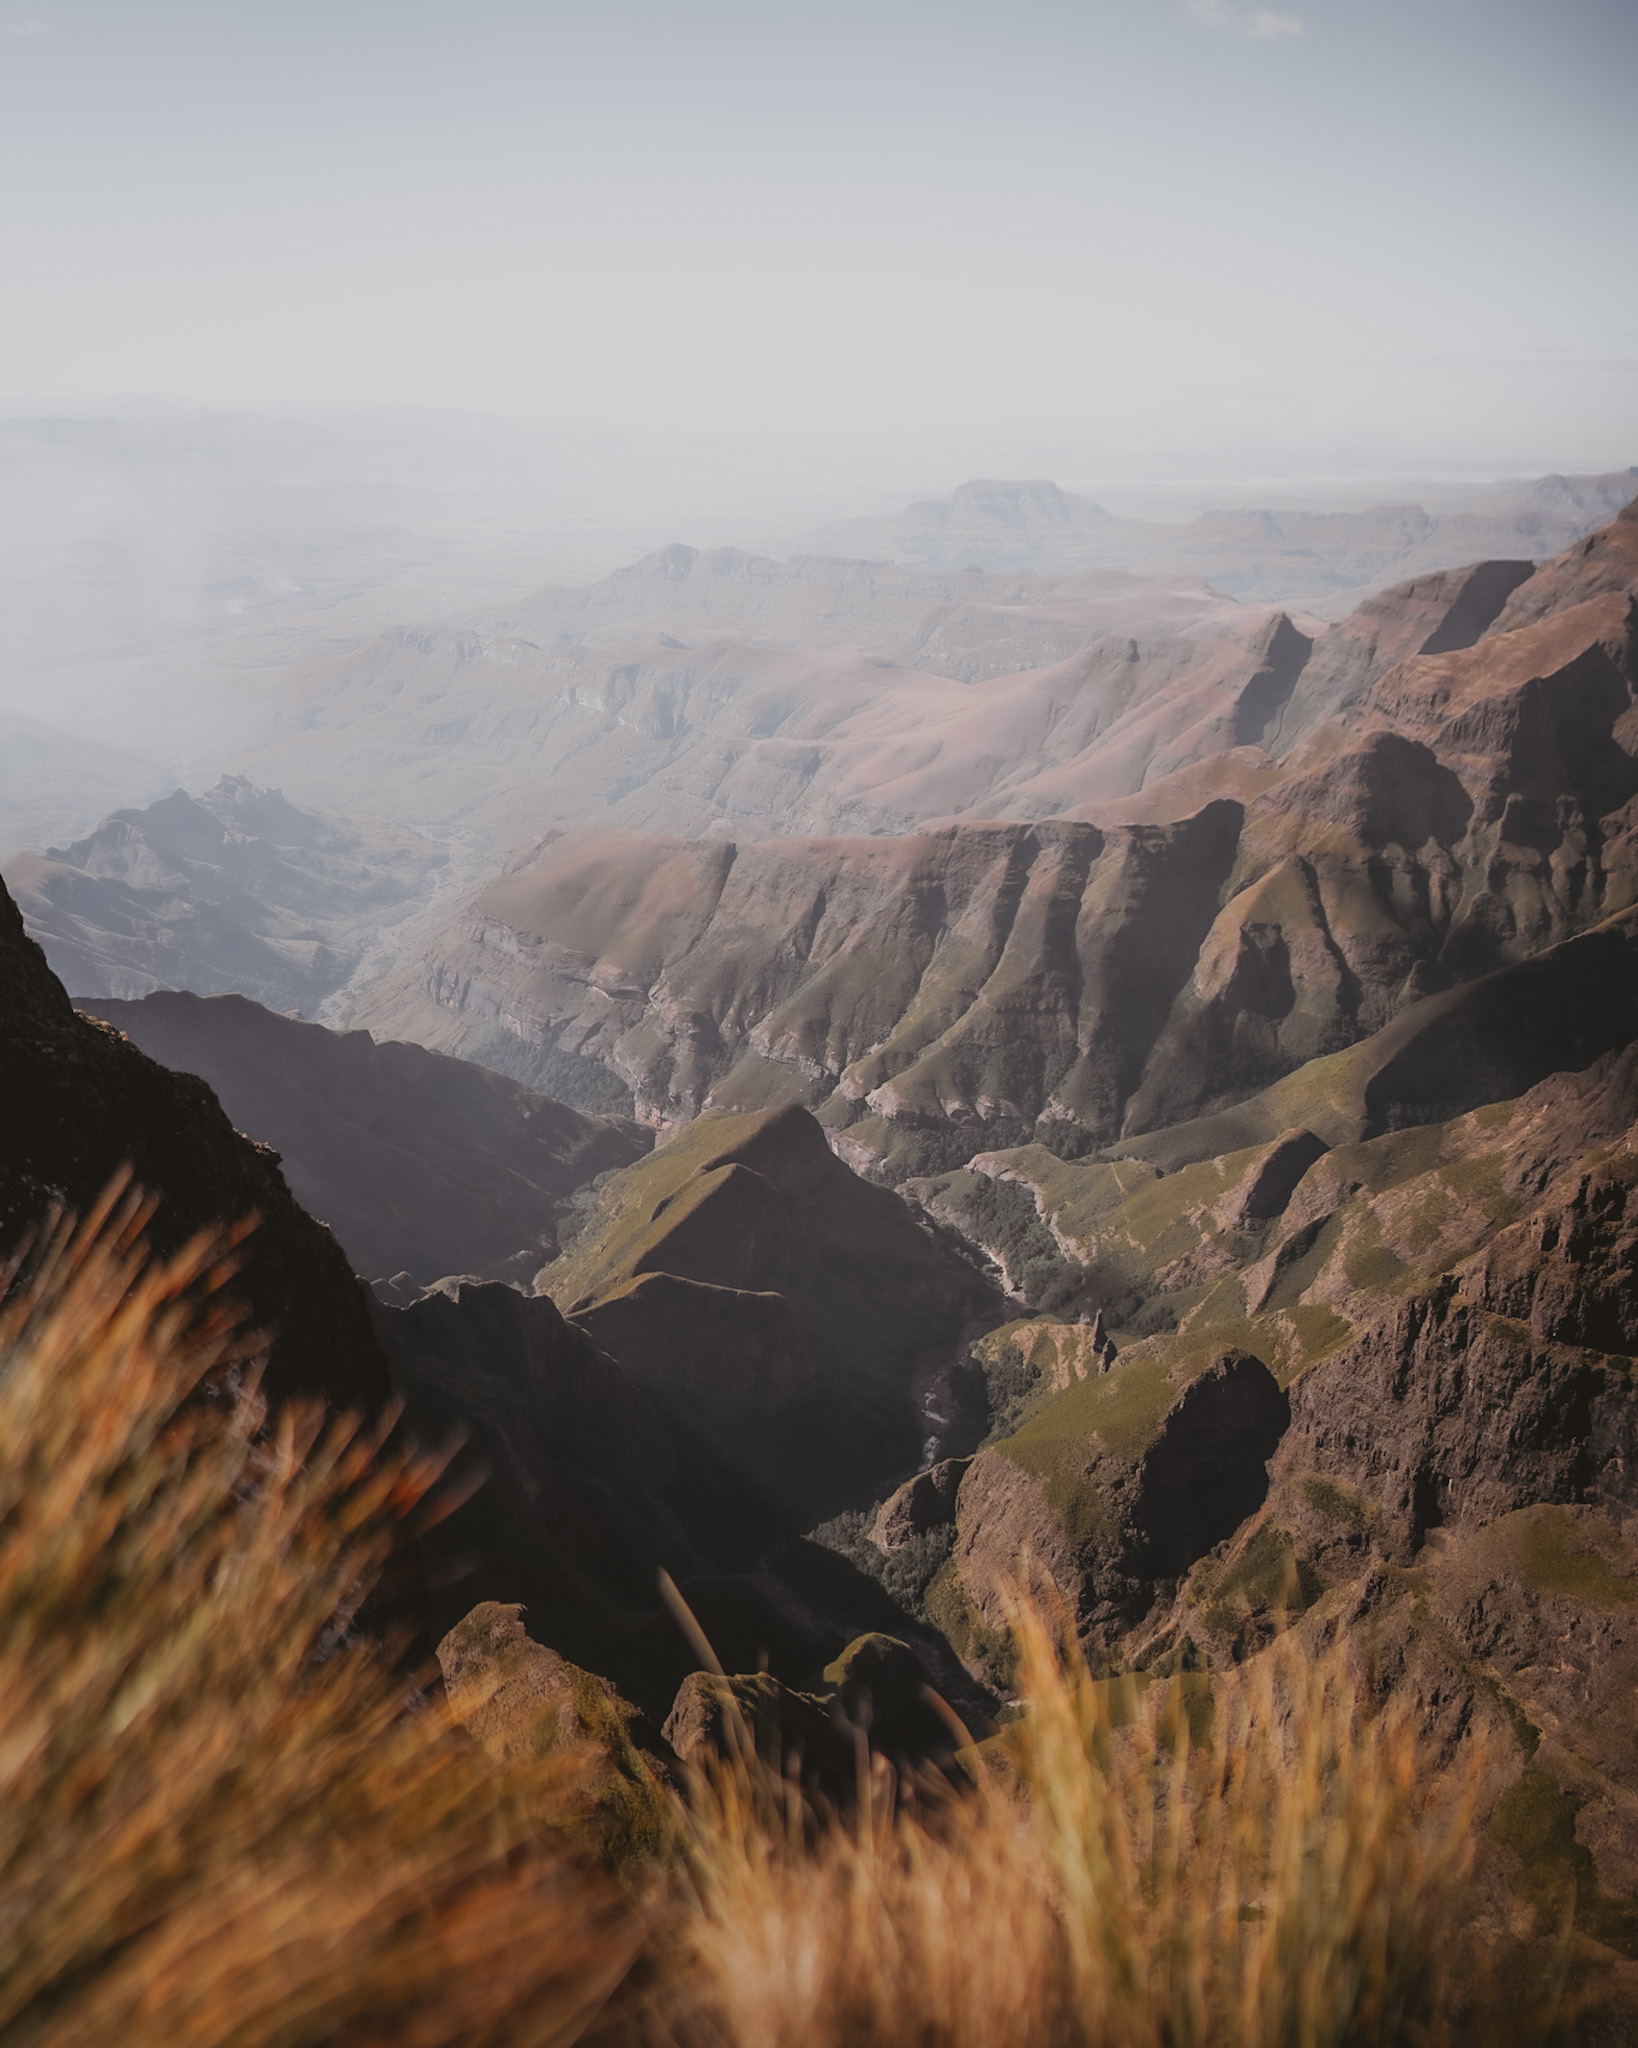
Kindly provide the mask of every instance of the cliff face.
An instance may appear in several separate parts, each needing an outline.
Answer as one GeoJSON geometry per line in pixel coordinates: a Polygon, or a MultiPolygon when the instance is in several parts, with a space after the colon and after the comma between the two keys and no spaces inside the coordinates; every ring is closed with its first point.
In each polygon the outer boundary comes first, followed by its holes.
{"type": "Polygon", "coordinates": [[[481,892],[426,953],[377,987],[368,1015],[445,1048],[488,1058],[501,1043],[597,1059],[630,1084],[641,1116],[662,1125],[714,1108],[797,1101],[815,1109],[854,1163],[893,1174],[1034,1134],[1070,1151],[1108,1145],[1214,1112],[1381,1030],[1424,999],[1557,947],[1638,900],[1638,524],[1626,519],[1528,577],[1506,563],[1385,594],[1306,655],[1272,631],[1255,670],[1187,745],[1181,768],[1118,805],[1091,804],[1083,820],[953,826],[891,840],[665,841],[608,835],[557,840],[481,892]]]}
{"type": "MultiPolygon", "coordinates": [[[[1352,1582],[1371,1560],[1407,1567],[1433,1541],[1463,1540],[1526,1508],[1596,1506],[1625,1517],[1638,1416],[1630,1293],[1637,1241],[1638,1046],[1630,1042],[1578,1073],[1553,1073],[1522,1095],[1450,1118],[1329,1145],[1309,1132],[1159,1170],[1143,1161],[1064,1162],[1036,1147],[980,1158],[966,1174],[1008,1178],[1027,1190],[1088,1295],[1108,1305],[1104,1347],[1077,1342],[1087,1332],[1049,1317],[999,1328],[979,1351],[1026,1382],[1022,1409],[963,1477],[954,1505],[955,1547],[931,1602],[983,1663],[980,1623],[994,1626],[1006,1559],[1029,1549],[1103,1654],[1153,1656],[1187,1638],[1191,1656],[1230,1655],[1243,1619],[1225,1566],[1263,1526],[1310,1604],[1324,1586],[1352,1582]],[[1289,1421],[1274,1416],[1249,1369],[1223,1381],[1212,1442],[1242,1505],[1213,1530],[1178,1512],[1202,1487],[1145,1490],[1145,1473],[1197,1387],[1247,1355],[1289,1392],[1289,1421]],[[1169,1552],[1139,1511],[1145,1497],[1160,1503],[1169,1552]],[[1195,1588],[1167,1621],[1174,1586],[1195,1588]]],[[[959,1210],[961,1174],[913,1186],[943,1212],[959,1210]]]]}
{"type": "Polygon", "coordinates": [[[117,1032],[76,1013],[23,924],[9,892],[0,886],[0,1086],[7,1112],[0,1140],[0,1243],[11,1248],[38,1226],[54,1202],[84,1213],[117,1171],[129,1167],[137,1184],[161,1198],[150,1234],[157,1251],[173,1250],[198,1230],[253,1215],[260,1219],[233,1285],[256,1325],[274,1332],[267,1382],[270,1393],[312,1392],[342,1405],[378,1410],[391,1394],[387,1369],[370,1331],[365,1296],[336,1240],[296,1204],[271,1152],[234,1131],[205,1082],[162,1068],[117,1032]]]}
{"type": "Polygon", "coordinates": [[[159,992],[137,1002],[85,1001],[80,1010],[111,1023],[166,1067],[205,1079],[236,1127],[275,1149],[295,1198],[336,1232],[356,1271],[371,1281],[397,1279],[412,1290],[452,1273],[513,1280],[527,1288],[542,1262],[557,1254],[556,1218],[573,1191],[599,1174],[627,1165],[647,1151],[648,1136],[625,1122],[582,1114],[490,1071],[407,1044],[374,1042],[366,1032],[335,1032],[269,1011],[241,997],[159,992]]]}

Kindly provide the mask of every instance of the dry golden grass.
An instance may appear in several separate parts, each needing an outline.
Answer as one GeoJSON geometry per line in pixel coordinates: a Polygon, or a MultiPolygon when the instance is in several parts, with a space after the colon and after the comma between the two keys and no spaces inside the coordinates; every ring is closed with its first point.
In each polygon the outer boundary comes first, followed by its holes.
{"type": "Polygon", "coordinates": [[[380,1654],[350,1638],[346,1624],[383,1563],[396,1527],[425,1497],[435,1469],[352,1425],[293,1410],[266,1422],[221,1283],[230,1247],[202,1242],[165,1264],[143,1258],[141,1208],[112,1194],[81,1229],[54,1229],[0,1311],[0,2042],[43,2048],[282,2048],[308,2044],[542,2044],[571,2039],[626,1967],[635,1939],[628,1913],[533,1831],[517,1799],[472,1758],[438,1700],[416,1701],[380,1654]]]}
{"type": "Polygon", "coordinates": [[[1464,1932],[1473,1809],[1481,1765],[1435,1775],[1406,1712],[1367,1703],[1340,1653],[1311,1662],[1288,1641],[1230,1676],[1151,1685],[1097,1681],[1033,1608],[1014,1616],[1027,1713],[970,1760],[970,1785],[905,1788],[861,1750],[860,1797],[851,1817],[820,1814],[749,1747],[694,1782],[667,1905],[637,1908],[529,1819],[578,1806],[572,1761],[555,1783],[500,1774],[349,1625],[406,1518],[426,1508],[434,1466],[354,1425],[295,1410],[267,1422],[222,1286],[232,1255],[225,1239],[156,1265],[142,1255],[143,1210],[112,1195],[82,1229],[56,1228],[0,1307],[0,2048],[442,2048],[567,2043],[585,2030],[640,2048],[1357,2048],[1546,2040],[1547,2023],[1477,1996],[1464,1932]]]}
{"type": "Polygon", "coordinates": [[[1009,1730],[1001,1762],[976,1760],[970,1794],[905,1810],[879,1765],[855,1822],[817,1827],[773,1772],[746,1754],[700,1778],[694,1789],[691,1894],[671,1925],[657,1982],[625,2024],[643,2039],[738,2048],[1069,2048],[1382,2048],[1386,2045],[1547,2037],[1545,2021],[1502,2027],[1477,1996],[1462,1920],[1479,1760],[1434,1782],[1407,1714],[1368,1709],[1340,1651],[1314,1663],[1287,1644],[1206,1691],[1096,1684],[1035,1611],[1021,1605],[1015,1621],[1028,1714],[1009,1730]]]}

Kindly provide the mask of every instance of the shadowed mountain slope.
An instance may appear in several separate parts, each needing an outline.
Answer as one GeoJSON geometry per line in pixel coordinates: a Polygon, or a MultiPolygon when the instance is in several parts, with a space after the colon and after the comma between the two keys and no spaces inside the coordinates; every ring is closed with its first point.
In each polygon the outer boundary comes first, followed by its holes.
{"type": "Polygon", "coordinates": [[[345,1406],[379,1410],[390,1394],[387,1371],[369,1328],[364,1294],[336,1240],[297,1205],[279,1171],[277,1156],[235,1131],[205,1083],[161,1066],[112,1029],[78,1014],[25,930],[11,895],[0,885],[0,1091],[6,1106],[0,1134],[0,1245],[10,1251],[43,1223],[55,1203],[85,1214],[117,1172],[129,1168],[137,1184],[160,1199],[149,1235],[158,1252],[174,1251],[198,1230],[258,1217],[232,1285],[258,1327],[274,1334],[266,1382],[271,1393],[313,1392],[345,1406]]]}
{"type": "Polygon", "coordinates": [[[871,1580],[796,1536],[787,1520],[731,1474],[695,1433],[680,1441],[623,1374],[547,1302],[499,1284],[455,1283],[401,1311],[371,1303],[334,1238],[292,1199],[273,1152],[235,1132],[204,1081],[163,1067],[109,1026],[76,1012],[0,888],[0,1079],[8,1109],[0,1135],[0,1251],[15,1251],[59,1201],[85,1212],[121,1167],[160,1199],[149,1237],[161,1253],[225,1219],[260,1216],[232,1285],[259,1327],[274,1333],[265,1384],[275,1398],[298,1393],[373,1412],[402,1397],[405,1426],[429,1446],[461,1443],[451,1481],[478,1490],[420,1539],[418,1586],[394,1582],[395,1613],[406,1594],[427,1640],[483,1599],[525,1600],[536,1625],[598,1670],[614,1671],[659,1720],[694,1658],[657,1596],[656,1567],[670,1569],[726,1654],[748,1669],[765,1660],[793,1684],[805,1681],[863,1632],[882,1628],[917,1640],[925,1665],[978,1717],[983,1708],[936,1635],[900,1612],[871,1580]]]}
{"type": "Polygon", "coordinates": [[[585,1116],[483,1068],[400,1043],[376,1044],[366,1032],[338,1033],[266,1010],[242,997],[160,992],[136,1002],[81,1002],[79,1008],[114,1025],[164,1066],[205,1079],[235,1126],[275,1149],[296,1199],[335,1231],[357,1271],[371,1280],[401,1277],[420,1287],[453,1272],[529,1283],[543,1260],[556,1256],[556,1215],[574,1190],[601,1173],[629,1164],[648,1148],[648,1136],[629,1124],[585,1116]]]}
{"type": "Polygon", "coordinates": [[[523,1603],[531,1636],[609,1678],[659,1725],[696,1656],[658,1595],[657,1572],[668,1571],[731,1670],[768,1669],[791,1685],[805,1685],[854,1638],[874,1629],[909,1638],[946,1696],[982,1725],[986,1703],[935,1631],[905,1615],[872,1580],[798,1535],[786,1511],[737,1475],[696,1428],[671,1429],[627,1373],[544,1299],[495,1284],[452,1282],[403,1309],[376,1308],[375,1326],[418,1429],[435,1439],[456,1432],[464,1442],[454,1474],[458,1484],[482,1475],[484,1483],[424,1541],[431,1633],[435,1638],[485,1599],[523,1603]]]}
{"type": "Polygon", "coordinates": [[[810,1521],[914,1468],[927,1442],[951,1423],[949,1373],[973,1327],[1002,1313],[999,1296],[949,1240],[921,1221],[895,1196],[860,1179],[832,1153],[817,1122],[798,1108],[749,1115],[704,1117],[604,1185],[583,1233],[539,1280],[569,1317],[615,1357],[672,1424],[703,1437],[750,1483],[810,1521]]]}

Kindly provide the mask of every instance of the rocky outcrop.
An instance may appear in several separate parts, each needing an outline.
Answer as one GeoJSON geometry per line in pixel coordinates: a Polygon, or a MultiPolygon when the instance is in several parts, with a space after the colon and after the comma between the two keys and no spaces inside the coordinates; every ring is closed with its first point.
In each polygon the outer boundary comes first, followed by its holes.
{"type": "Polygon", "coordinates": [[[1154,1604],[1161,1583],[1175,1580],[1259,1506],[1267,1491],[1267,1465],[1288,1423],[1288,1401],[1264,1363],[1245,1352],[1227,1350],[1180,1384],[1129,1363],[1072,1388],[1012,1436],[975,1458],[958,1495],[956,1544],[948,1567],[944,1613],[956,1593],[992,1631],[1005,1628],[1011,1587],[1035,1583],[1063,1602],[1082,1640],[1107,1649],[1154,1604]]]}
{"type": "Polygon", "coordinates": [[[747,1761],[753,1756],[782,1775],[797,1775],[834,1805],[850,1805],[858,1790],[861,1752],[888,1757],[911,1769],[946,1761],[965,1736],[960,1719],[934,1701],[923,1665],[907,1642],[873,1631],[851,1642],[805,1690],[782,1684],[767,1673],[728,1676],[702,1671],[685,1678],[664,1726],[664,1736],[680,1761],[699,1770],[714,1760],[747,1761]]]}
{"type": "Polygon", "coordinates": [[[834,1796],[847,1793],[854,1765],[851,1751],[840,1748],[826,1702],[816,1696],[786,1685],[765,1672],[729,1677],[699,1670],[684,1678],[663,1727],[663,1735],[681,1764],[703,1770],[712,1759],[749,1761],[746,1752],[783,1774],[793,1766],[834,1796]]]}
{"type": "Polygon", "coordinates": [[[252,1324],[272,1337],[265,1385],[276,1398],[300,1391],[361,1410],[379,1411],[390,1397],[388,1370],[369,1326],[365,1296],[336,1240],[298,1206],[279,1171],[277,1156],[234,1130],[206,1083],[161,1067],[112,1029],[76,1013],[4,888],[0,889],[0,1093],[7,1107],[0,1135],[0,1246],[12,1251],[44,1222],[55,1204],[85,1214],[119,1172],[158,1199],[148,1237],[158,1253],[174,1252],[196,1232],[258,1218],[231,1283],[252,1324]]]}
{"type": "Polygon", "coordinates": [[[619,1696],[609,1681],[579,1668],[527,1634],[521,1606],[490,1602],[477,1606],[438,1643],[437,1658],[450,1710],[485,1751],[499,1764],[535,1760],[588,1747],[615,1746],[637,1718],[637,1710],[619,1696]]]}
{"type": "Polygon", "coordinates": [[[1580,1346],[1628,1357],[1638,1356],[1638,1192],[1632,1155],[1608,1159],[1577,1174],[1559,1198],[1523,1222],[1498,1234],[1487,1249],[1460,1272],[1463,1292],[1478,1308],[1526,1325],[1538,1341],[1580,1346]]]}
{"type": "Polygon", "coordinates": [[[296,1199],[334,1230],[359,1273],[372,1280],[396,1279],[410,1291],[452,1273],[529,1282],[542,1263],[557,1254],[557,1215],[576,1188],[643,1155],[648,1134],[611,1118],[586,1116],[484,1068],[401,1043],[376,1043],[365,1031],[338,1032],[273,1013],[242,997],[161,992],[137,1002],[81,1001],[81,1010],[111,1023],[162,1065],[206,1080],[236,1127],[275,1149],[296,1199]]]}
{"type": "Polygon", "coordinates": [[[1482,1525],[1521,1507],[1543,1502],[1626,1501],[1628,1472],[1638,1440],[1638,1416],[1626,1371],[1582,1349],[1541,1341],[1516,1323],[1488,1314],[1448,1287],[1409,1300],[1397,1313],[1306,1374],[1292,1390],[1291,1427],[1276,1464],[1282,1482],[1296,1473],[1343,1480],[1370,1509],[1382,1543],[1399,1559],[1415,1553],[1432,1529],[1482,1525]]]}
{"type": "Polygon", "coordinates": [[[667,1789],[669,1756],[636,1709],[606,1679],[572,1664],[527,1634],[521,1607],[490,1602],[476,1608],[438,1643],[437,1657],[449,1706],[455,1718],[492,1761],[508,1771],[526,1794],[544,1786],[543,1815],[550,1824],[587,1838],[610,1862],[623,1863],[661,1854],[674,1843],[679,1817],[667,1789]]]}
{"type": "Polygon", "coordinates": [[[968,1457],[942,1460],[897,1488],[881,1506],[871,1530],[871,1539],[883,1552],[891,1552],[934,1528],[954,1526],[958,1487],[972,1461],[968,1457]]]}

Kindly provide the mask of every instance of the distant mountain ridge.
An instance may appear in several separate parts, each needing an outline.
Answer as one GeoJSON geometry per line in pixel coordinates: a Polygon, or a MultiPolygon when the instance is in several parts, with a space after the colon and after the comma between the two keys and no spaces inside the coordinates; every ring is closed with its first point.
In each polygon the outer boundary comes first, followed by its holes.
{"type": "Polygon", "coordinates": [[[1543,556],[1557,553],[1619,512],[1638,487],[1638,468],[1587,477],[1548,476],[1521,488],[1496,487],[1490,494],[1494,511],[1429,513],[1416,504],[1382,504],[1360,511],[1329,512],[1286,509],[1224,509],[1174,524],[1122,517],[1047,480],[972,480],[944,498],[918,501],[896,514],[831,523],[802,537],[799,550],[855,556],[943,573],[971,567],[1055,575],[1099,567],[1153,575],[1198,576],[1228,594],[1247,599],[1311,600],[1365,585],[1399,581],[1487,556],[1543,556]]]}
{"type": "Polygon", "coordinates": [[[53,968],[75,995],[132,999],[165,987],[250,995],[274,1008],[312,1012],[348,980],[385,926],[402,920],[426,900],[449,865],[447,854],[410,831],[316,814],[240,777],[226,776],[197,798],[180,790],[143,808],[117,811],[79,841],[7,861],[7,876],[31,932],[44,946],[53,968]]]}

